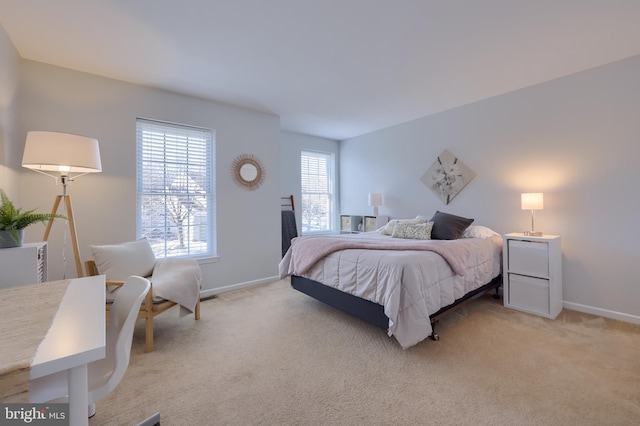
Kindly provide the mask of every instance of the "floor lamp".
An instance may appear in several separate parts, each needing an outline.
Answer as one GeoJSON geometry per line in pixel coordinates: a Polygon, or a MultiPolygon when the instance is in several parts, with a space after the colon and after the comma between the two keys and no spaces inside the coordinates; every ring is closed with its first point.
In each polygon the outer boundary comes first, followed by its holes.
{"type": "MultiPolygon", "coordinates": [[[[38,131],[29,131],[27,137],[22,162],[22,166],[60,180],[63,188],[63,194],[56,196],[51,213],[56,214],[60,203],[64,200],[66,208],[66,214],[68,218],[76,265],[77,276],[81,278],[84,274],[79,249],[70,195],[67,194],[67,184],[79,176],[89,173],[101,172],[101,164],[98,141],[92,138],[66,133],[38,131]],[[50,172],[58,172],[58,175],[50,172]]],[[[48,221],[43,239],[43,241],[47,241],[54,219],[48,221]]]]}

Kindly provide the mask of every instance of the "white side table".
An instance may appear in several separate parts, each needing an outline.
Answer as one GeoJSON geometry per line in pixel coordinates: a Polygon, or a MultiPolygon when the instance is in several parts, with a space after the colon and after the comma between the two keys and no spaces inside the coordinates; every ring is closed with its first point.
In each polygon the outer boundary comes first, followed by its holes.
{"type": "Polygon", "coordinates": [[[25,243],[21,247],[7,248],[0,249],[0,288],[5,288],[28,284],[42,283],[47,281],[47,242],[39,242],[37,243],[25,243]]]}
{"type": "Polygon", "coordinates": [[[562,311],[562,268],[561,237],[556,235],[527,236],[522,233],[512,233],[503,236],[503,276],[504,306],[553,319],[562,311]]]}

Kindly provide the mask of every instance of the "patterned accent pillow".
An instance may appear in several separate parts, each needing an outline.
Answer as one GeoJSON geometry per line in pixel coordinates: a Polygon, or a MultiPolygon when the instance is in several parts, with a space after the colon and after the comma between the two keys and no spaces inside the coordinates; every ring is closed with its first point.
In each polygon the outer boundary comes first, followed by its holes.
{"type": "Polygon", "coordinates": [[[414,223],[398,223],[394,228],[392,235],[393,238],[414,239],[419,239],[426,240],[431,239],[431,233],[433,225],[433,222],[421,223],[416,224],[414,223]]]}
{"type": "Polygon", "coordinates": [[[401,223],[418,224],[427,222],[427,218],[416,218],[414,219],[394,219],[389,221],[379,232],[383,235],[392,236],[396,224],[401,223]]]}

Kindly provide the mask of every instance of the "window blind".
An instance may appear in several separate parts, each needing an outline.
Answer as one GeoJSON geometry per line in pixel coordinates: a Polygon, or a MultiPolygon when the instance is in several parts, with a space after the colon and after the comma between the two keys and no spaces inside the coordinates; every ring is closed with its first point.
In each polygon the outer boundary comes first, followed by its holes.
{"type": "Polygon", "coordinates": [[[301,227],[303,233],[326,232],[332,232],[334,220],[334,155],[330,153],[309,151],[302,151],[301,156],[301,200],[302,220],[301,227]]]}
{"type": "Polygon", "coordinates": [[[138,238],[147,238],[150,242],[156,257],[191,256],[206,256],[215,255],[215,213],[214,134],[213,130],[144,119],[137,119],[136,131],[137,147],[137,232],[138,238]]]}

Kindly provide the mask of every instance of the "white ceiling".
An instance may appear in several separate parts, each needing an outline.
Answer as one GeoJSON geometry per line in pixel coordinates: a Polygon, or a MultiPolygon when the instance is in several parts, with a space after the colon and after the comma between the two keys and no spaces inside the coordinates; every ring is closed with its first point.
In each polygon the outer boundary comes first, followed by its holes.
{"type": "Polygon", "coordinates": [[[23,58],[108,77],[192,95],[280,115],[282,129],[339,140],[355,136],[639,54],[640,54],[640,0],[165,0],[0,0],[0,23],[23,58]]]}

